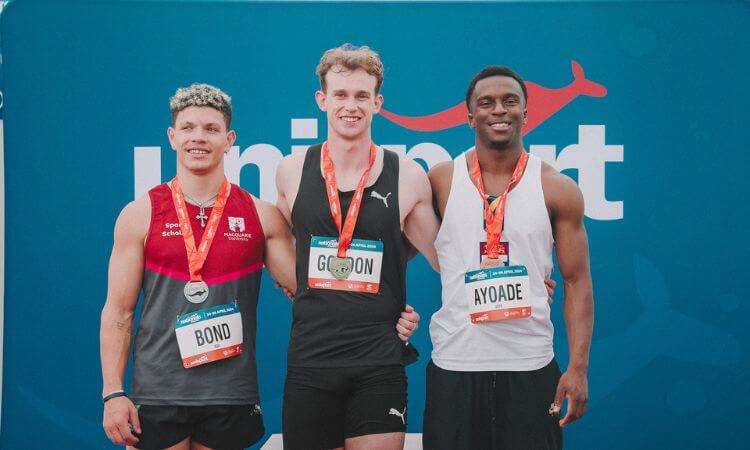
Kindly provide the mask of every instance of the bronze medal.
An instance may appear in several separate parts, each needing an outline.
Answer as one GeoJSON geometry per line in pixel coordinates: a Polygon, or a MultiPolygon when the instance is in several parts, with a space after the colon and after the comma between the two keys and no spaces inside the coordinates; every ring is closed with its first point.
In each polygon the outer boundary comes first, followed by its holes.
{"type": "Polygon", "coordinates": [[[486,269],[504,266],[504,262],[499,258],[490,258],[486,256],[483,256],[482,259],[480,266],[481,269],[486,269]]]}

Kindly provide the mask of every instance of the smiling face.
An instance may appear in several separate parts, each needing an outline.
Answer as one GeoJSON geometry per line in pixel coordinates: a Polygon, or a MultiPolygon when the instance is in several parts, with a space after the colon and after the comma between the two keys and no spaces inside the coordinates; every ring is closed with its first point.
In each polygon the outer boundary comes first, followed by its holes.
{"type": "Polygon", "coordinates": [[[470,126],[476,130],[477,143],[489,148],[500,149],[521,145],[521,130],[526,121],[526,103],[521,85],[514,79],[508,76],[492,76],[479,80],[476,84],[470,102],[470,112],[469,116],[470,126]]]}
{"type": "Polygon", "coordinates": [[[174,126],[169,128],[167,133],[172,148],[176,151],[178,170],[182,168],[196,174],[205,174],[217,170],[223,170],[223,159],[226,152],[231,148],[236,136],[234,130],[227,130],[225,118],[222,112],[212,107],[204,106],[190,106],[178,112],[174,121],[174,126]]]}
{"type": "Polygon", "coordinates": [[[370,128],[373,115],[378,113],[382,105],[383,100],[382,96],[376,93],[377,78],[362,69],[348,70],[338,66],[325,73],[326,91],[317,91],[315,95],[319,108],[326,112],[330,131],[334,133],[339,137],[348,140],[358,139],[370,135],[370,128]]]}

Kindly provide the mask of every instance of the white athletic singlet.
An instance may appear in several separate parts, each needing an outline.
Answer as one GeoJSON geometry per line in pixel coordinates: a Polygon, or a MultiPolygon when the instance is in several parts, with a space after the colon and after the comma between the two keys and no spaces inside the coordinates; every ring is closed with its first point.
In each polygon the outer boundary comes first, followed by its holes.
{"type": "Polygon", "coordinates": [[[469,305],[465,291],[464,276],[467,271],[480,269],[480,244],[486,242],[483,214],[483,200],[472,182],[467,168],[466,152],[455,158],[451,186],[442,222],[435,244],[439,260],[442,286],[442,306],[431,318],[430,333],[433,346],[432,359],[436,365],[446,370],[463,371],[526,371],[539,369],[547,365],[553,358],[553,329],[544,278],[551,274],[553,241],[550,219],[545,204],[541,181],[541,160],[531,154],[521,180],[508,195],[501,241],[508,242],[509,265],[525,265],[530,277],[532,317],[473,324],[469,317],[469,305]]]}

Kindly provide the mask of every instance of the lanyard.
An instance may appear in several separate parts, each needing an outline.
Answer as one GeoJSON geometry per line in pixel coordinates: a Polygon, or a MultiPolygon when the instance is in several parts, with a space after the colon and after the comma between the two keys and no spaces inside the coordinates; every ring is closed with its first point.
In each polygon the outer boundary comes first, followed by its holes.
{"type": "Polygon", "coordinates": [[[487,238],[487,256],[491,259],[499,259],[500,241],[503,225],[507,196],[510,190],[518,184],[525,169],[528,159],[528,152],[522,151],[508,185],[502,194],[490,203],[488,200],[488,196],[485,192],[476,150],[476,148],[473,155],[473,162],[472,177],[475,181],[476,187],[483,199],[487,238]]]}
{"type": "Polygon", "coordinates": [[[172,197],[186,249],[189,269],[191,281],[202,281],[202,269],[211,246],[229,194],[229,183],[225,177],[218,194],[207,225],[198,247],[196,249],[194,234],[189,220],[183,193],[178,178],[176,177],[171,181],[172,193],[172,197]]]}
{"type": "Polygon", "coordinates": [[[344,258],[351,242],[357,218],[359,213],[364,189],[366,181],[375,161],[376,155],[376,146],[371,141],[370,150],[369,165],[362,174],[348,210],[346,218],[342,227],[341,207],[338,192],[333,161],[331,159],[327,141],[322,146],[323,170],[330,210],[335,223],[339,231],[339,235],[337,257],[344,258]]]}

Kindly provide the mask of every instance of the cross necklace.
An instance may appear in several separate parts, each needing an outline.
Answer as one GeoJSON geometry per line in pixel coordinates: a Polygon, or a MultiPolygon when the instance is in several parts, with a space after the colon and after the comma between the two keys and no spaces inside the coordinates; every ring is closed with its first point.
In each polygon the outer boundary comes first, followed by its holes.
{"type": "Polygon", "coordinates": [[[205,213],[205,208],[212,205],[214,200],[218,197],[218,193],[203,202],[199,202],[193,199],[183,192],[184,198],[190,202],[190,203],[195,205],[199,207],[199,214],[195,217],[201,221],[201,227],[205,229],[205,221],[209,218],[205,213]]]}

